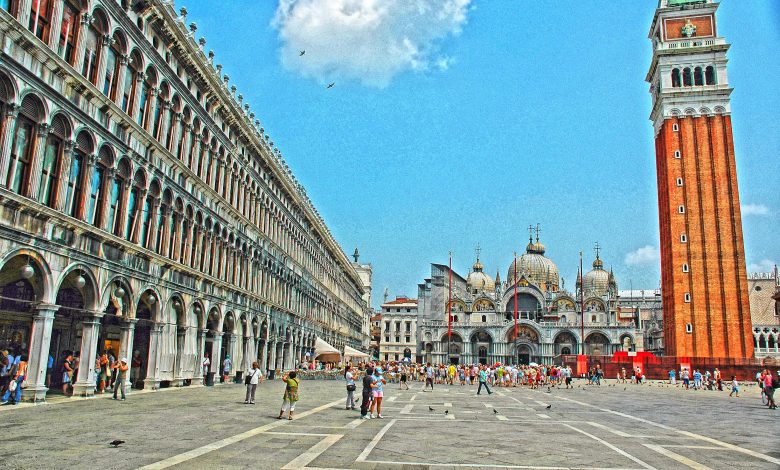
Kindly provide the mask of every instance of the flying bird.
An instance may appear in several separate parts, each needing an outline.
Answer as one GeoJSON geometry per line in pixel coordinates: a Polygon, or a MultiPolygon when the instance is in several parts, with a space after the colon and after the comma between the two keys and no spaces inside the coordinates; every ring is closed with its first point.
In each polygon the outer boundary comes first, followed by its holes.
{"type": "Polygon", "coordinates": [[[299,56],[301,56],[305,55],[306,51],[305,50],[301,50],[299,53],[299,56]]]}
{"type": "Polygon", "coordinates": [[[327,85],[327,89],[330,89],[334,87],[335,86],[335,82],[331,83],[327,85]]]}
{"type": "Polygon", "coordinates": [[[110,442],[109,445],[113,446],[115,448],[124,443],[126,441],[117,439],[110,442]]]}
{"type": "Polygon", "coordinates": [[[546,409],[549,409],[547,410],[551,409],[552,405],[550,404],[548,405],[547,405],[546,409]]]}
{"type": "Polygon", "coordinates": [[[429,406],[429,411],[431,412],[435,411],[435,409],[429,406]]]}

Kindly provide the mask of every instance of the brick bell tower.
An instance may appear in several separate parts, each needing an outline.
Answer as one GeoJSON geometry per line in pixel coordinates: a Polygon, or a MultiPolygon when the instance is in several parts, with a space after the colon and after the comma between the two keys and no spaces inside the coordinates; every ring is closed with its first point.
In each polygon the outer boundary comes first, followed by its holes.
{"type": "Polygon", "coordinates": [[[716,14],[719,4],[708,0],[659,0],[649,35],[653,45],[652,61],[646,79],[650,84],[653,105],[650,118],[654,126],[658,183],[665,354],[669,356],[737,358],[754,357],[742,228],[731,123],[730,95],[732,91],[728,82],[726,54],[730,46],[717,32],[716,14]]]}

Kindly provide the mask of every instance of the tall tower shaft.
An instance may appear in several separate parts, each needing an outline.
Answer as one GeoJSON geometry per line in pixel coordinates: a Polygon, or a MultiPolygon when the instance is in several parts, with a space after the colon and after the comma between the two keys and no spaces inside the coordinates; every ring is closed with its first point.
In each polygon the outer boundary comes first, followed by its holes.
{"type": "Polygon", "coordinates": [[[726,54],[730,46],[717,32],[716,14],[719,4],[708,0],[660,0],[648,35],[653,44],[653,57],[646,79],[650,84],[653,105],[650,117],[654,125],[658,184],[665,355],[684,357],[753,357],[753,350],[743,238],[731,123],[730,88],[728,80],[726,54]]]}

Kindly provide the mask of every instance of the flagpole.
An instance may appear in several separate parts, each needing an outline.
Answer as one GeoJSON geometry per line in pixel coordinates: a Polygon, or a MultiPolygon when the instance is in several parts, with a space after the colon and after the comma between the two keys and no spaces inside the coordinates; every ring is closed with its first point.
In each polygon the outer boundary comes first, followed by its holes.
{"type": "Polygon", "coordinates": [[[450,250],[449,255],[449,281],[448,302],[447,306],[448,320],[448,340],[446,358],[447,362],[449,362],[450,346],[452,330],[452,253],[450,250]]]}
{"type": "Polygon", "coordinates": [[[518,296],[517,289],[517,255],[514,251],[514,331],[515,341],[517,340],[518,330],[518,313],[517,294],[518,296]]]}
{"type": "Polygon", "coordinates": [[[584,287],[583,258],[583,254],[580,250],[580,292],[581,314],[581,354],[585,354],[584,322],[585,315],[584,304],[584,287]]]}

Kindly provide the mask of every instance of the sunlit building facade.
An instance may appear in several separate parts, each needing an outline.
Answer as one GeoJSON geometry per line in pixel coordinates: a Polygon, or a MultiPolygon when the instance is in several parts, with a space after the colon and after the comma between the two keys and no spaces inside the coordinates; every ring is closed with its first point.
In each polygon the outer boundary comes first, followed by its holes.
{"type": "Polygon", "coordinates": [[[49,354],[57,367],[67,350],[79,354],[82,366],[74,378],[76,394],[91,395],[95,381],[92,363],[97,353],[108,349],[118,358],[141,354],[140,381],[148,388],[201,383],[203,354],[211,355],[211,371],[217,371],[228,353],[238,374],[256,359],[267,369],[289,368],[313,350],[315,336],[337,347],[363,347],[369,307],[364,297],[364,284],[253,113],[196,34],[197,26],[186,22],[186,9],[175,13],[172,2],[160,1],[0,0],[0,109],[0,346],[29,354],[27,398],[40,400],[61,378],[46,371],[49,354]]]}

